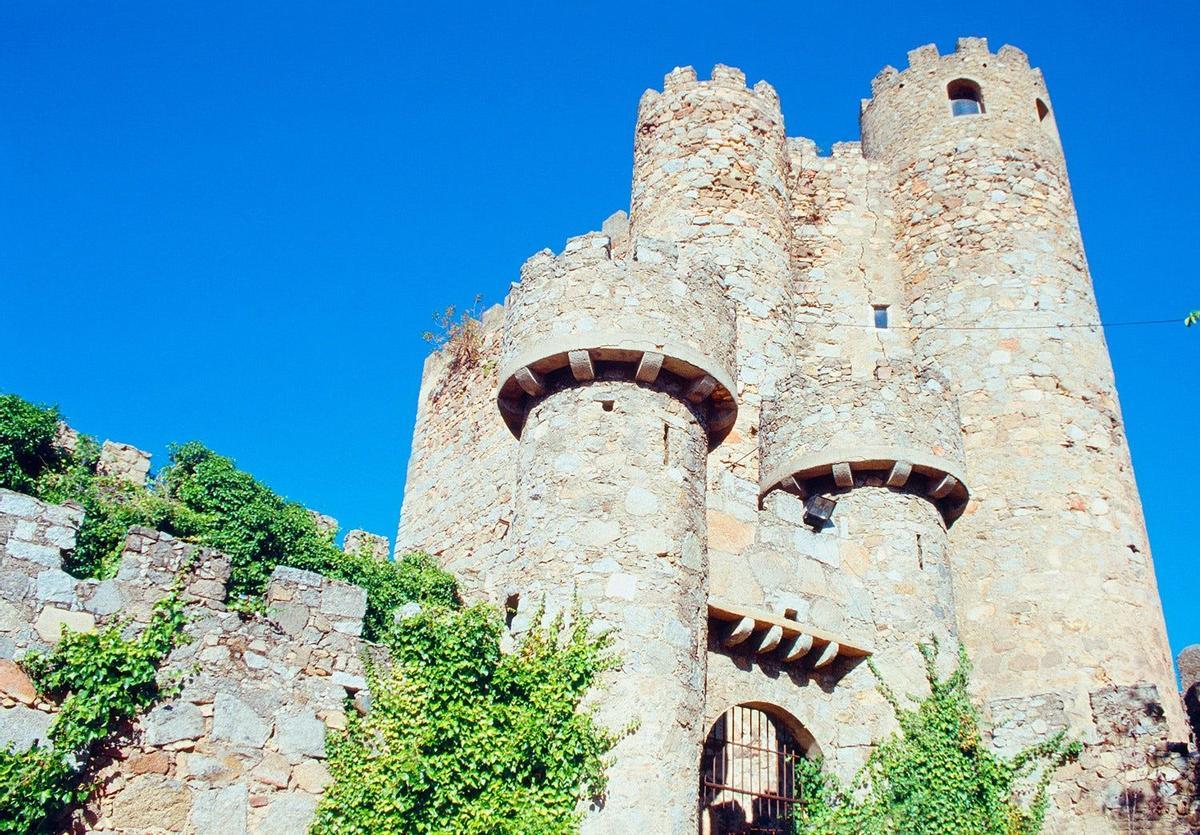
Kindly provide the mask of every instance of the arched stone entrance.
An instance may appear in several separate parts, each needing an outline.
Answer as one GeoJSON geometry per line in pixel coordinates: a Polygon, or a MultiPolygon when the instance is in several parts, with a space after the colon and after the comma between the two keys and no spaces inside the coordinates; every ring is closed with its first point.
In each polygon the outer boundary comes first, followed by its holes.
{"type": "Polygon", "coordinates": [[[708,734],[703,748],[700,783],[700,831],[702,835],[739,835],[751,833],[766,835],[791,835],[794,806],[800,801],[800,781],[796,772],[799,763],[814,746],[812,740],[795,719],[776,707],[754,703],[733,706],[717,719],[708,734]]]}

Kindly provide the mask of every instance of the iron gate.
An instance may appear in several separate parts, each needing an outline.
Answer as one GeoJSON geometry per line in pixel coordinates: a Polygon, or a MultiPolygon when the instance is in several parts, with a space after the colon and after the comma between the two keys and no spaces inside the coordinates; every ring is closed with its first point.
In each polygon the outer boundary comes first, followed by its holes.
{"type": "Polygon", "coordinates": [[[796,773],[797,763],[803,756],[803,751],[787,728],[769,714],[757,708],[742,705],[731,708],[714,725],[705,742],[701,769],[700,814],[702,835],[740,835],[754,833],[765,835],[791,835],[794,807],[800,802],[796,773]]]}

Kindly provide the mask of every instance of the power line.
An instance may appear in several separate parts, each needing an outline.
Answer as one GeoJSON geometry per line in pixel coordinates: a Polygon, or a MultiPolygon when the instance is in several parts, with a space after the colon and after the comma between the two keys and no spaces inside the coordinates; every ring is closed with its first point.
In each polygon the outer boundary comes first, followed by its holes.
{"type": "Polygon", "coordinates": [[[885,328],[879,328],[873,324],[838,322],[828,322],[820,320],[798,320],[799,324],[819,325],[882,330],[896,330],[929,331],[935,330],[958,331],[983,330],[991,331],[998,330],[1054,330],[1088,328],[1104,328],[1165,325],[1182,325],[1184,320],[1178,317],[1169,319],[1143,320],[1131,320],[1114,322],[1070,323],[1047,325],[1009,325],[963,326],[938,325],[932,326],[890,325],[885,328]]]}

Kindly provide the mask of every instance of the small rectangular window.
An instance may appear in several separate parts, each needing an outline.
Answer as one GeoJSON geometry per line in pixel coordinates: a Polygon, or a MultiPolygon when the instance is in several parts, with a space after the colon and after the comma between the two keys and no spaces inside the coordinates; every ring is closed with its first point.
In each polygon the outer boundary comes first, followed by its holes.
{"type": "Polygon", "coordinates": [[[874,324],[877,329],[885,329],[889,327],[888,305],[873,305],[874,324]]]}

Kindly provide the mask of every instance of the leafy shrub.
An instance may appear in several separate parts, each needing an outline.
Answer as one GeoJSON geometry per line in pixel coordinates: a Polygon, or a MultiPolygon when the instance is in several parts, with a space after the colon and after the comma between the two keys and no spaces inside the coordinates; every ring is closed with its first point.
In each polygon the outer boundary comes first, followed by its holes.
{"type": "Polygon", "coordinates": [[[821,772],[820,762],[806,761],[799,777],[805,803],[797,819],[796,832],[814,835],[958,835],[1032,835],[1040,831],[1045,816],[1049,781],[1058,767],[1078,757],[1080,743],[1068,742],[1063,731],[1007,760],[991,752],[979,729],[979,715],[968,694],[970,666],[964,649],[960,646],[958,668],[945,679],[939,679],[935,666],[937,644],[920,645],[931,693],[912,707],[904,706],[871,665],[882,693],[895,710],[900,730],[877,746],[850,786],[844,786],[831,775],[821,772]]]}
{"type": "Polygon", "coordinates": [[[259,595],[276,565],[289,565],[360,585],[368,592],[368,603],[363,635],[375,640],[388,628],[393,609],[408,601],[448,606],[458,603],[457,583],[426,555],[412,554],[394,562],[378,559],[366,553],[343,553],[320,532],[310,513],[301,505],[287,502],[249,474],[237,469],[232,459],[217,454],[194,441],[172,449],[172,465],[164,471],[161,479],[165,495],[189,513],[181,533],[231,556],[232,572],[229,586],[231,595],[259,595]]]}
{"type": "Polygon", "coordinates": [[[37,478],[46,470],[58,468],[64,454],[54,445],[58,430],[59,415],[56,408],[33,405],[14,394],[0,395],[0,488],[26,493],[34,492],[37,478]]]}
{"type": "Polygon", "coordinates": [[[311,831],[315,833],[468,833],[504,835],[568,833],[578,831],[577,802],[604,791],[604,757],[614,741],[580,705],[599,673],[612,665],[607,636],[588,635],[589,622],[577,614],[569,628],[559,619],[530,631],[512,655],[500,653],[501,622],[496,611],[479,606],[463,610],[429,609],[404,621],[386,636],[394,660],[390,670],[370,670],[371,712],[365,717],[353,715],[346,733],[331,742],[330,768],[335,780],[324,796],[311,831]]]}
{"type": "Polygon", "coordinates": [[[250,601],[262,592],[275,566],[290,565],[363,586],[369,595],[363,634],[374,640],[389,627],[393,608],[410,601],[447,606],[458,604],[457,583],[427,555],[413,553],[393,563],[364,553],[345,554],[334,545],[303,506],[285,500],[233,462],[194,441],[172,448],[171,463],[148,489],[96,473],[100,449],[93,439],[81,435],[73,453],[55,445],[60,417],[56,408],[33,405],[12,394],[0,396],[0,487],[17,490],[53,503],[78,502],[85,512],[74,550],[64,559],[64,569],[78,577],[108,577],[115,573],[129,526],[146,526],[218,549],[231,557],[232,571],[229,588],[233,600],[250,601]]]}

